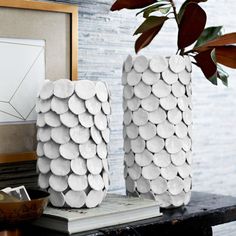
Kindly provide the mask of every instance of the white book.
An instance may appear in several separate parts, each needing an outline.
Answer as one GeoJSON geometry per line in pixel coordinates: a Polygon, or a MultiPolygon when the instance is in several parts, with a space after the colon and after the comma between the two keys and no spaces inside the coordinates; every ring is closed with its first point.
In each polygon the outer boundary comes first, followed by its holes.
{"type": "Polygon", "coordinates": [[[132,222],[149,218],[161,216],[160,209],[156,201],[147,199],[137,198],[114,194],[108,194],[105,200],[99,207],[90,209],[70,209],[56,208],[48,206],[45,210],[41,218],[37,220],[33,223],[34,225],[70,234],[93,230],[116,225],[132,222]]]}

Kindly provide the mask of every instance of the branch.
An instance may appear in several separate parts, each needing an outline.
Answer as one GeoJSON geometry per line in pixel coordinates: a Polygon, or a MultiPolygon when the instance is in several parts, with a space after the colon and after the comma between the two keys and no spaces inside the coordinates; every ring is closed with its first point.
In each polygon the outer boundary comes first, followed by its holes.
{"type": "Polygon", "coordinates": [[[179,22],[177,13],[175,4],[173,0],[169,0],[170,3],[173,9],[173,11],[175,18],[178,28],[179,28],[179,22]]]}

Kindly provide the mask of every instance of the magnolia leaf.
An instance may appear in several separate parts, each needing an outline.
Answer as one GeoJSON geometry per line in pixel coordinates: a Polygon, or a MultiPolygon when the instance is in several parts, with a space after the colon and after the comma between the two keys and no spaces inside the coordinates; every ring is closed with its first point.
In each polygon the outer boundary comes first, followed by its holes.
{"type": "Polygon", "coordinates": [[[150,30],[143,32],[145,33],[142,33],[140,37],[136,40],[135,45],[135,52],[137,53],[142,49],[150,44],[154,37],[158,34],[162,27],[164,23],[164,21],[162,24],[157,26],[157,27],[149,29],[150,30]]]}
{"type": "Polygon", "coordinates": [[[112,11],[120,10],[125,8],[128,9],[137,9],[146,7],[152,4],[156,3],[156,0],[118,0],[112,5],[111,10],[112,11]]]}
{"type": "Polygon", "coordinates": [[[217,85],[217,71],[216,60],[215,49],[211,49],[197,54],[195,57],[196,63],[197,61],[197,66],[201,68],[202,71],[206,78],[212,83],[216,85],[217,85]]]}
{"type": "Polygon", "coordinates": [[[164,17],[152,16],[151,16],[147,18],[140,26],[135,32],[134,35],[141,34],[139,33],[144,33],[144,32],[149,30],[153,28],[155,28],[161,25],[162,26],[164,22],[169,18],[165,16],[164,17]]]}
{"type": "Polygon", "coordinates": [[[199,52],[207,50],[211,47],[213,48],[214,47],[220,46],[231,45],[236,43],[236,33],[228,33],[230,34],[226,34],[219,37],[204,44],[196,48],[193,49],[198,52],[199,52]]]}
{"type": "Polygon", "coordinates": [[[166,7],[164,8],[160,8],[159,10],[162,14],[166,14],[170,11],[172,7],[166,7]]]}
{"type": "Polygon", "coordinates": [[[205,27],[207,17],[205,12],[198,4],[194,3],[189,3],[186,7],[186,8],[182,17],[179,25],[178,42],[178,49],[182,49],[190,45],[196,41],[199,37],[203,31],[205,27]]]}
{"type": "Polygon", "coordinates": [[[216,50],[216,54],[217,62],[231,68],[236,69],[236,46],[230,45],[228,46],[220,46],[215,48],[216,50]]]}
{"type": "Polygon", "coordinates": [[[217,77],[222,81],[223,85],[228,86],[228,80],[229,74],[225,71],[223,69],[220,65],[217,65],[217,77]]]}
{"type": "Polygon", "coordinates": [[[171,3],[159,3],[155,4],[140,11],[136,14],[136,16],[142,13],[143,13],[143,17],[145,18],[149,17],[150,14],[156,11],[157,11],[162,7],[169,5],[171,3]]]}
{"type": "Polygon", "coordinates": [[[205,2],[208,0],[187,0],[181,5],[178,15],[179,22],[180,21],[182,17],[184,12],[187,5],[192,2],[192,3],[196,3],[205,2]]]}
{"type": "Polygon", "coordinates": [[[222,31],[223,26],[216,26],[214,27],[209,27],[204,30],[200,36],[194,47],[198,47],[212,40],[217,38],[222,35],[221,29],[222,31]]]}

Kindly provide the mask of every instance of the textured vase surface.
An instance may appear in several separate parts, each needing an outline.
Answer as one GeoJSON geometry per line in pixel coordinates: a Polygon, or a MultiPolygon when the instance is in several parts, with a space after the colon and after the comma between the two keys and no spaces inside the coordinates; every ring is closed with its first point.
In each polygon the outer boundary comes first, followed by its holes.
{"type": "Polygon", "coordinates": [[[122,82],[123,86],[123,103],[124,115],[123,119],[124,149],[124,164],[125,166],[124,173],[126,185],[126,191],[128,195],[137,196],[154,199],[159,203],[161,207],[177,207],[188,204],[191,196],[192,180],[191,166],[192,160],[192,123],[191,82],[191,72],[192,70],[190,58],[186,56],[174,55],[168,58],[160,56],[156,56],[150,59],[143,56],[134,57],[128,56],[124,63],[123,68],[122,82]]]}
{"type": "Polygon", "coordinates": [[[38,181],[39,187],[46,190],[50,193],[50,201],[53,206],[58,207],[64,207],[79,208],[86,207],[90,208],[98,206],[104,198],[109,187],[108,160],[107,162],[109,136],[110,134],[108,117],[111,111],[110,106],[110,95],[106,84],[100,81],[96,82],[85,80],[74,81],[64,80],[58,80],[54,82],[46,80],[37,98],[36,110],[38,114],[37,119],[37,138],[38,142],[37,149],[37,166],[39,174],[38,181]]]}

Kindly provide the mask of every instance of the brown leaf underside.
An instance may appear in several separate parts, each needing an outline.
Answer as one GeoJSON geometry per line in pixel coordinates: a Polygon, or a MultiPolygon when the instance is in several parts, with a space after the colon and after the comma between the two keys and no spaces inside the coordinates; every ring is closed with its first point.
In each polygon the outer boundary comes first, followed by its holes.
{"type": "Polygon", "coordinates": [[[111,10],[112,11],[120,10],[125,8],[130,9],[136,9],[143,8],[152,4],[156,2],[156,0],[118,0],[112,5],[111,10]]]}
{"type": "Polygon", "coordinates": [[[224,65],[229,67],[232,68],[236,69],[236,46],[220,46],[215,48],[216,50],[216,54],[217,62],[224,65]]]}

